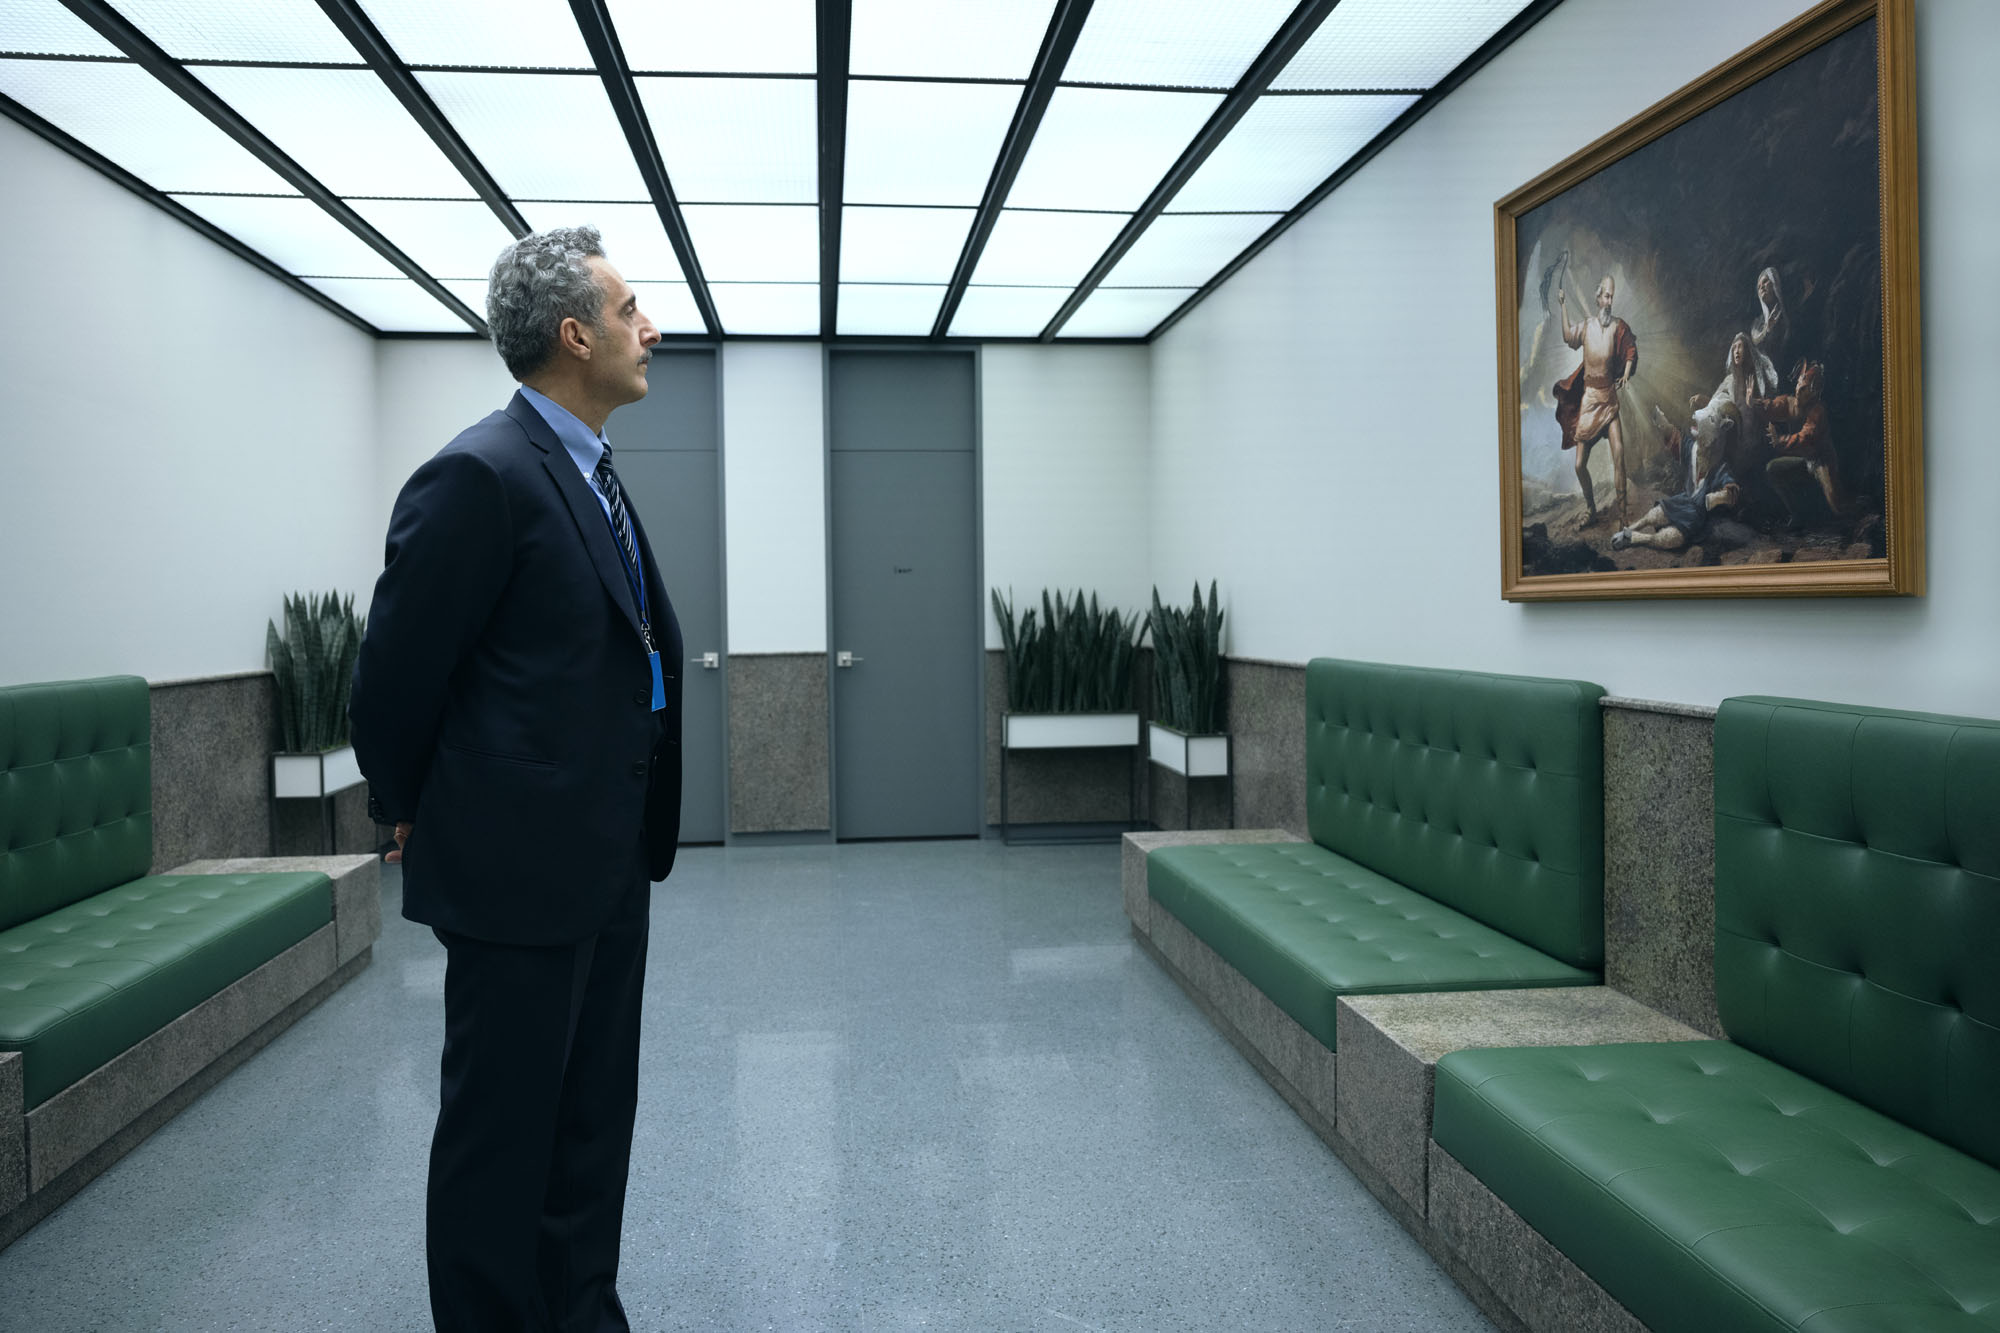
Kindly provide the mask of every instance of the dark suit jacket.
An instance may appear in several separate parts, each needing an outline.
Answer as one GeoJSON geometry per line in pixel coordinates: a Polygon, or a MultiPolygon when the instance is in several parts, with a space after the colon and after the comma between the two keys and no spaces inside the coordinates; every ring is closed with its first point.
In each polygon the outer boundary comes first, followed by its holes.
{"type": "Polygon", "coordinates": [[[404,857],[404,915],[449,932],[504,944],[562,945],[595,933],[628,901],[639,878],[662,880],[674,864],[680,811],[681,634],[637,514],[631,514],[664,675],[666,708],[652,711],[650,669],[617,543],[593,490],[537,410],[517,393],[507,406],[463,432],[410,478],[396,504],[353,683],[350,711],[354,749],[383,818],[414,823],[404,857]]]}

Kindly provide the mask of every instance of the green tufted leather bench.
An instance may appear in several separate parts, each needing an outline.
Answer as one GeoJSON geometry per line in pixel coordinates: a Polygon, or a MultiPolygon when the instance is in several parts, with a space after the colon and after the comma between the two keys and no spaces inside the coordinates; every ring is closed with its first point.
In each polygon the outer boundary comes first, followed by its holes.
{"type": "Polygon", "coordinates": [[[152,875],[150,690],[143,678],[112,678],[0,688],[0,1066],[0,1089],[20,1088],[16,1103],[0,1106],[0,1244],[19,1231],[19,1204],[73,1166],[149,1104],[207,1062],[232,1025],[264,1020],[335,969],[333,883],[322,873],[152,875]],[[211,1024],[180,1032],[163,1051],[107,1080],[100,1073],[254,972],[265,978],[257,994],[211,1024]],[[280,976],[261,971],[283,956],[291,961],[280,976]]]}
{"type": "Polygon", "coordinates": [[[1778,1330],[1973,1333],[2000,1325],[2000,723],[1768,698],[1726,700],[1715,723],[1716,985],[1722,1023],[1733,1042],[1458,1051],[1437,1062],[1433,1139],[1633,1314],[1658,1331],[1778,1330]]]}
{"type": "Polygon", "coordinates": [[[1161,847],[1146,857],[1149,896],[1330,1051],[1336,1046],[1335,1003],[1342,994],[1596,985],[1603,960],[1601,688],[1586,683],[1321,659],[1306,669],[1309,842],[1161,847]]]}

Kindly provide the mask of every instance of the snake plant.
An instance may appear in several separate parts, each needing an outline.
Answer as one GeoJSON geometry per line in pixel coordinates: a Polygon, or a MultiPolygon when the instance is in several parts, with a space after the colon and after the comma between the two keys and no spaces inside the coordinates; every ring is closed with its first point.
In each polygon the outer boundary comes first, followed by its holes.
{"type": "Polygon", "coordinates": [[[354,612],[354,598],[331,592],[324,597],[309,595],[284,598],[285,633],[281,636],[276,624],[267,621],[267,653],[277,684],[277,695],[284,750],[291,753],[311,753],[346,745],[349,733],[347,712],[351,681],[366,621],[354,612]]]}
{"type": "Polygon", "coordinates": [[[1132,707],[1132,664],[1147,622],[1101,605],[1093,592],[1087,600],[1080,589],[1072,599],[1043,590],[1039,612],[1033,605],[1017,616],[1012,600],[994,589],[991,595],[1006,661],[1009,711],[1027,713],[1128,712],[1132,707]]]}
{"type": "Polygon", "coordinates": [[[1223,697],[1221,650],[1223,617],[1215,584],[1212,580],[1206,607],[1197,582],[1194,588],[1192,606],[1187,610],[1164,606],[1155,587],[1148,621],[1154,648],[1153,685],[1155,716],[1167,725],[1189,734],[1212,734],[1222,731],[1223,697]]]}

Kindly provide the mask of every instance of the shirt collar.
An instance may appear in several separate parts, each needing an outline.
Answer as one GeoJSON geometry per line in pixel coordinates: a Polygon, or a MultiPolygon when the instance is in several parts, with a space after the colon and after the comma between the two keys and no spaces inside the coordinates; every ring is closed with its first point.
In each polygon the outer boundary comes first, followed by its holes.
{"type": "Polygon", "coordinates": [[[575,415],[544,394],[524,384],[518,391],[538,412],[554,432],[579,469],[587,478],[594,475],[596,468],[608,445],[608,440],[600,433],[595,433],[575,415]]]}

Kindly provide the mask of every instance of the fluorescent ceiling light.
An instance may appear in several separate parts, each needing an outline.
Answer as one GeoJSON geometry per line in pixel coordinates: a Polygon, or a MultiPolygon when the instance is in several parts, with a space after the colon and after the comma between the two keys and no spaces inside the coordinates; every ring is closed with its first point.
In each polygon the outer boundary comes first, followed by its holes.
{"type": "Polygon", "coordinates": [[[1070,293],[1069,288],[1033,288],[968,286],[948,330],[950,337],[1034,337],[1039,335],[1070,293]]]}
{"type": "Polygon", "coordinates": [[[1058,332],[1057,338],[1094,337],[1143,337],[1195,293],[1196,288],[1122,288],[1100,287],[1090,295],[1058,332]]]}
{"type": "Polygon", "coordinates": [[[1154,220],[1104,279],[1108,287],[1201,286],[1279,219],[1280,213],[1263,214],[1226,214],[1164,215],[1154,220]]]}
{"type": "Polygon", "coordinates": [[[903,336],[922,336],[930,333],[947,287],[943,285],[875,285],[842,283],[838,290],[837,332],[842,335],[903,336]]]}
{"type": "Polygon", "coordinates": [[[448,198],[473,198],[472,188],[372,71],[218,66],[198,70],[200,79],[310,174],[336,194],[448,198]]]}
{"type": "Polygon", "coordinates": [[[813,74],[817,68],[816,4],[811,0],[610,0],[607,5],[629,68],[635,71],[662,71],[813,74]]]}
{"type": "Polygon", "coordinates": [[[116,0],[117,11],[178,61],[213,60],[284,61],[361,64],[361,56],[312,0],[258,0],[254,3],[203,3],[199,0],[116,0]]]}
{"type": "Polygon", "coordinates": [[[818,116],[816,80],[642,77],[635,79],[675,194],[681,202],[806,203],[817,201],[818,116]]]}
{"type": "Polygon", "coordinates": [[[500,251],[514,240],[511,234],[485,203],[423,200],[356,200],[347,201],[360,215],[427,272],[436,277],[472,279],[488,273],[500,251]]]}
{"type": "Polygon", "coordinates": [[[302,198],[176,195],[177,201],[242,241],[292,274],[345,277],[403,277],[400,270],[314,203],[302,198]]]}
{"type": "Polygon", "coordinates": [[[1413,95],[1262,96],[1166,207],[1173,212],[1213,210],[1289,210],[1418,99],[1413,95]]]}
{"type": "Polygon", "coordinates": [[[1525,8],[1525,0],[1426,0],[1421,5],[1402,0],[1342,0],[1271,85],[1274,89],[1309,90],[1429,89],[1525,8]]]}
{"type": "MultiPolygon", "coordinates": [[[[472,332],[469,325],[411,279],[380,279],[308,277],[303,280],[384,332],[472,332]]],[[[476,313],[483,313],[482,307],[474,307],[476,313]]]]}
{"type": "Polygon", "coordinates": [[[1292,12],[1294,0],[1096,0],[1062,75],[1064,81],[1225,89],[1233,87],[1292,12]]]}
{"type": "Polygon", "coordinates": [[[1065,87],[1056,89],[1006,203],[1009,208],[1105,209],[1136,211],[1223,99],[1218,94],[1201,93],[1143,92],[1065,87]]]}
{"type": "Polygon", "coordinates": [[[641,281],[631,283],[643,312],[661,333],[706,333],[706,326],[686,282],[663,282],[641,281]]]}
{"type": "Polygon", "coordinates": [[[710,292],[724,331],[734,334],[812,335],[820,332],[820,295],[817,283],[789,283],[755,284],[720,282],[710,284],[710,292]]]}
{"type": "Polygon", "coordinates": [[[845,147],[844,200],[861,204],[919,204],[976,206],[980,203],[1023,90],[1014,84],[949,84],[855,81],[848,84],[848,117],[845,147]]]}
{"type": "Polygon", "coordinates": [[[708,280],[759,283],[817,282],[820,271],[819,246],[819,215],[817,207],[758,205],[747,206],[689,205],[682,209],[703,274],[708,280]]]}
{"type": "Polygon", "coordinates": [[[120,57],[124,52],[71,13],[57,0],[10,0],[0,11],[0,51],[18,53],[120,57]]]}
{"type": "Polygon", "coordinates": [[[987,241],[972,279],[975,284],[995,286],[1018,285],[1050,285],[1074,287],[1129,220],[1124,214],[1041,213],[1003,210],[987,241]]]}
{"type": "Polygon", "coordinates": [[[473,279],[439,279],[442,285],[482,318],[487,318],[486,299],[489,285],[487,278],[473,279]]]}
{"type": "Polygon", "coordinates": [[[291,186],[252,154],[138,66],[132,64],[0,59],[0,92],[158,190],[295,194],[291,186]]]}
{"type": "Polygon", "coordinates": [[[628,282],[657,281],[684,282],[685,276],[653,204],[589,204],[527,203],[518,206],[528,224],[538,231],[585,224],[599,228],[607,259],[628,282]]]}
{"type": "Polygon", "coordinates": [[[360,0],[362,7],[406,65],[554,69],[594,69],[594,65],[569,6],[561,0],[360,0]]]}
{"type": "Polygon", "coordinates": [[[479,159],[506,192],[516,199],[645,201],[649,197],[602,84],[595,75],[554,74],[431,72],[416,76],[479,159]]]}
{"type": "Polygon", "coordinates": [[[1031,73],[1055,6],[1052,0],[853,0],[851,21],[850,74],[944,78],[987,78],[1025,81],[1031,73]]]}
{"type": "Polygon", "coordinates": [[[842,211],[840,274],[843,283],[921,283],[950,281],[977,210],[968,209],[892,208],[849,206],[842,211]]]}

